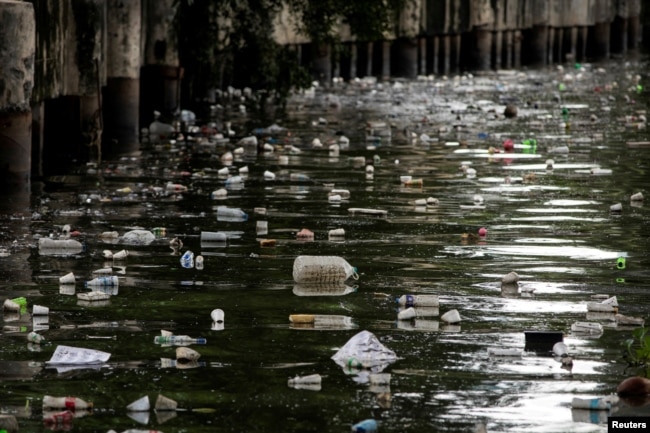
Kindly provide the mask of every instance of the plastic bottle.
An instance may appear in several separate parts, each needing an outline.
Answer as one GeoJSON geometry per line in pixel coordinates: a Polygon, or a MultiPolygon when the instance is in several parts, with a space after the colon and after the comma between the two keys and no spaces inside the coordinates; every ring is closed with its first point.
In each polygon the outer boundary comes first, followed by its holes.
{"type": "Polygon", "coordinates": [[[228,238],[227,234],[224,232],[212,232],[202,231],[200,235],[200,238],[201,242],[226,242],[228,238]]]}
{"type": "Polygon", "coordinates": [[[434,307],[439,306],[439,297],[436,295],[402,295],[397,301],[400,306],[411,307],[434,307]]]}
{"type": "Polygon", "coordinates": [[[336,256],[299,256],[294,260],[293,269],[293,277],[295,282],[300,283],[341,283],[351,277],[358,279],[357,268],[353,267],[343,258],[336,256]]]}
{"type": "Polygon", "coordinates": [[[185,268],[190,269],[194,267],[194,254],[193,252],[188,250],[181,256],[180,261],[181,264],[183,268],[185,268]]]}
{"type": "Polygon", "coordinates": [[[67,396],[68,397],[57,397],[46,395],[43,398],[43,408],[60,409],[66,409],[74,411],[80,409],[92,409],[94,403],[88,402],[79,398],[67,396]]]}
{"type": "Polygon", "coordinates": [[[312,374],[305,376],[297,376],[288,380],[288,385],[293,386],[303,384],[321,384],[322,378],[320,374],[312,374]]]}
{"type": "Polygon", "coordinates": [[[78,241],[71,239],[60,239],[40,238],[38,246],[39,249],[39,253],[47,255],[63,255],[82,253],[85,247],[78,241]]]}
{"type": "Polygon", "coordinates": [[[193,338],[186,335],[177,335],[165,336],[161,335],[154,338],[154,344],[174,345],[206,344],[207,340],[204,338],[193,338]]]}
{"type": "Polygon", "coordinates": [[[195,263],[195,268],[198,270],[203,270],[204,268],[204,259],[202,255],[198,255],[196,258],[195,263]]]}
{"type": "Polygon", "coordinates": [[[376,433],[378,430],[378,426],[376,420],[372,419],[366,419],[352,426],[351,432],[356,433],[376,433]]]}
{"type": "Polygon", "coordinates": [[[102,287],[111,286],[111,287],[119,285],[119,281],[117,276],[101,276],[93,279],[89,281],[85,282],[85,287],[102,287]]]}
{"type": "Polygon", "coordinates": [[[248,219],[248,215],[242,210],[238,208],[232,208],[224,206],[217,206],[217,218],[235,219],[245,221],[248,219]]]}

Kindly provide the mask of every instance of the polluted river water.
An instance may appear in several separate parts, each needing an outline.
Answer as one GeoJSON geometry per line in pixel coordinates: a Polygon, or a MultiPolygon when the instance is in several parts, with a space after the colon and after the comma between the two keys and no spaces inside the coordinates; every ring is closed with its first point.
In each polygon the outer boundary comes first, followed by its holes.
{"type": "Polygon", "coordinates": [[[648,318],[650,160],[646,116],[646,59],[556,68],[378,82],[368,79],[314,88],[290,99],[285,117],[265,121],[245,110],[245,102],[226,96],[212,107],[212,119],[197,119],[197,134],[175,140],[144,140],[141,152],[78,167],[32,190],[29,207],[3,214],[1,271],[5,299],[26,298],[22,312],[4,308],[0,368],[3,414],[15,416],[21,431],[121,432],[130,429],[169,432],[342,432],[365,420],[375,420],[380,432],[606,432],[608,415],[650,412],[620,400],[602,410],[578,409],[574,399],[609,398],[623,379],[638,373],[626,362],[624,342],[638,326],[617,320],[616,312],[639,321],[648,318]],[[298,282],[293,270],[299,256],[334,256],[353,267],[346,281],[298,282]],[[375,348],[340,363],[332,357],[356,336],[367,337],[395,356],[372,363],[375,348]],[[76,397],[94,406],[66,413],[72,399],[58,408],[43,407],[46,397],[76,397]],[[74,348],[110,355],[88,364],[88,358],[61,365],[49,361],[75,355],[74,348]],[[81,244],[79,250],[38,247],[65,234],[81,244]],[[438,301],[406,311],[396,301],[404,295],[438,301]],[[595,312],[591,307],[614,297],[618,307],[595,312]],[[199,340],[180,342],[160,338],[162,331],[199,340]],[[103,277],[117,277],[91,291],[84,283],[103,277]],[[145,397],[151,402],[140,411],[127,411],[127,406],[145,397]],[[503,117],[507,104],[517,105],[517,117],[503,117]],[[38,344],[26,338],[32,330],[44,339],[38,344]],[[74,283],[60,284],[60,277],[73,273],[74,283]],[[34,306],[46,307],[47,315],[32,315],[34,306]],[[553,353],[551,345],[559,340],[565,353],[553,353]],[[214,122],[223,136],[214,135],[208,122],[214,122]]]}

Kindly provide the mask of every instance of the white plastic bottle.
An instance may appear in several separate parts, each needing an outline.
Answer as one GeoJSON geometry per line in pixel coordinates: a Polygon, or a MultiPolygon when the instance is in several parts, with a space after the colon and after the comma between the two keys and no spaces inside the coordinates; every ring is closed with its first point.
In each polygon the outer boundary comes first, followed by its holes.
{"type": "Polygon", "coordinates": [[[176,345],[180,346],[194,344],[206,344],[206,339],[201,337],[197,338],[193,338],[186,335],[162,335],[154,337],[154,343],[164,345],[176,345]]]}
{"type": "Polygon", "coordinates": [[[357,268],[353,267],[343,258],[336,256],[299,256],[294,260],[293,269],[293,277],[295,282],[300,283],[342,283],[351,277],[358,279],[357,268]]]}
{"type": "Polygon", "coordinates": [[[57,397],[46,395],[43,398],[43,408],[60,409],[66,409],[74,411],[80,409],[92,409],[94,403],[90,402],[86,402],[86,401],[76,397],[57,397]]]}
{"type": "Polygon", "coordinates": [[[398,299],[398,303],[400,306],[411,307],[434,307],[439,306],[439,297],[436,295],[403,295],[398,299]]]}
{"type": "Polygon", "coordinates": [[[232,208],[225,206],[217,206],[217,218],[234,219],[245,221],[248,219],[248,215],[242,210],[238,208],[232,208]]]}

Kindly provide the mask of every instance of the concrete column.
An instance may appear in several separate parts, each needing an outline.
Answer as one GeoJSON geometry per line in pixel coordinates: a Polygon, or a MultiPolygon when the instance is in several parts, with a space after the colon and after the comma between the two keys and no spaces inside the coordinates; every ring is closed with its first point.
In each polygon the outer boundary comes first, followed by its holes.
{"type": "Polygon", "coordinates": [[[477,69],[482,71],[489,70],[491,67],[492,32],[484,28],[475,28],[474,31],[476,48],[475,49],[475,62],[477,69]]]}
{"type": "Polygon", "coordinates": [[[320,44],[312,43],[313,60],[312,61],[312,74],[314,78],[324,85],[328,85],[331,83],[332,75],[332,67],[331,48],[329,44],[320,44]]]}
{"type": "Polygon", "coordinates": [[[495,40],[495,69],[499,71],[502,67],[502,58],[503,36],[503,31],[496,31],[494,36],[495,40]]]}
{"type": "Polygon", "coordinates": [[[548,40],[549,38],[548,45],[548,64],[551,65],[554,63],[555,43],[555,35],[557,31],[557,29],[552,27],[550,29],[549,27],[548,40]]]}
{"type": "Polygon", "coordinates": [[[444,49],[443,50],[444,59],[443,72],[444,75],[449,75],[450,71],[451,48],[451,40],[452,36],[448,35],[444,35],[443,38],[444,49]]]}
{"type": "Polygon", "coordinates": [[[571,55],[574,62],[577,61],[577,50],[578,32],[578,28],[576,27],[572,27],[570,28],[571,48],[571,55]]]}
{"type": "Polygon", "coordinates": [[[627,50],[628,44],[628,19],[621,17],[616,17],[612,25],[611,30],[612,42],[611,47],[611,51],[620,54],[625,54],[627,50]]]}
{"type": "Polygon", "coordinates": [[[455,71],[460,71],[461,49],[461,36],[461,34],[454,35],[454,60],[453,67],[455,71]]]}
{"type": "Polygon", "coordinates": [[[350,63],[349,78],[352,79],[357,78],[357,65],[358,57],[357,46],[356,42],[352,42],[350,45],[350,63]]]}
{"type": "Polygon", "coordinates": [[[76,46],[76,52],[74,66],[68,65],[68,70],[74,69],[78,77],[78,89],[77,93],[79,97],[79,124],[73,126],[79,128],[80,157],[99,160],[101,153],[101,137],[103,128],[101,88],[106,80],[106,51],[106,3],[102,0],[78,0],[71,3],[74,21],[75,32],[68,37],[67,47],[76,46]]]}
{"type": "Polygon", "coordinates": [[[559,63],[564,63],[565,60],[564,55],[564,29],[560,27],[560,28],[557,29],[557,58],[559,63]]]}
{"type": "Polygon", "coordinates": [[[439,72],[439,68],[438,63],[439,65],[440,47],[439,49],[440,44],[440,42],[439,44],[440,39],[437,35],[433,37],[432,64],[432,74],[437,75],[439,72]]]}
{"type": "Polygon", "coordinates": [[[391,62],[391,41],[385,39],[382,43],[382,68],[381,79],[386,79],[390,78],[391,74],[391,68],[390,70],[391,62]]]}
{"type": "Polygon", "coordinates": [[[638,47],[640,36],[640,20],[639,16],[628,17],[628,38],[627,36],[628,49],[633,50],[639,49],[638,47]]]}
{"type": "Polygon", "coordinates": [[[140,118],[142,126],[147,126],[154,120],[153,111],[158,111],[162,114],[162,118],[169,121],[180,109],[180,93],[183,70],[180,66],[178,48],[178,37],[174,27],[174,19],[178,3],[173,0],[143,0],[144,54],[144,65],[141,70],[141,105],[140,118]]]}
{"type": "Polygon", "coordinates": [[[505,37],[506,53],[506,66],[505,64],[506,69],[512,69],[512,65],[514,46],[514,31],[506,31],[505,37]]]}
{"type": "Polygon", "coordinates": [[[366,48],[367,59],[366,63],[366,67],[365,76],[370,77],[373,75],[373,64],[374,50],[374,46],[373,42],[368,42],[366,48]]]}
{"type": "MultiPolygon", "coordinates": [[[[413,79],[417,77],[418,69],[418,41],[414,38],[400,38],[395,40],[393,44],[395,57],[394,62],[395,71],[392,75],[413,79]]],[[[388,50],[384,49],[384,53],[390,53],[390,44],[389,43],[388,50]]],[[[389,68],[388,75],[384,74],[385,78],[391,76],[389,68]]],[[[389,63],[390,61],[390,54],[389,55],[389,63]]]]}
{"type": "Polygon", "coordinates": [[[43,168],[44,129],[45,113],[45,105],[43,102],[39,102],[32,106],[32,123],[31,128],[32,132],[31,155],[31,173],[37,177],[42,177],[44,173],[43,168]]]}
{"type": "Polygon", "coordinates": [[[423,76],[427,75],[427,37],[421,37],[418,39],[419,59],[419,66],[418,73],[423,76]]]}
{"type": "Polygon", "coordinates": [[[36,35],[34,9],[31,3],[0,0],[0,7],[0,184],[6,187],[1,189],[5,192],[30,191],[32,131],[32,114],[30,102],[34,84],[34,64],[36,48],[35,33],[36,35]]]}
{"type": "Polygon", "coordinates": [[[600,23],[596,23],[593,28],[594,36],[594,52],[597,57],[608,59],[610,55],[610,22],[602,22],[600,23]]]}
{"type": "Polygon", "coordinates": [[[580,38],[581,42],[580,47],[580,59],[581,61],[585,61],[587,57],[587,45],[588,31],[588,27],[583,25],[580,29],[580,38]]]}
{"type": "Polygon", "coordinates": [[[107,81],[103,98],[104,104],[104,133],[103,148],[110,153],[119,153],[133,151],[139,149],[139,108],[140,86],[141,40],[141,0],[107,0],[107,81]]]}
{"type": "Polygon", "coordinates": [[[527,48],[526,49],[528,53],[528,61],[533,65],[545,65],[547,60],[548,27],[544,25],[535,25],[531,30],[531,36],[530,41],[526,44],[527,48]]]}
{"type": "Polygon", "coordinates": [[[514,68],[517,69],[521,67],[521,53],[522,35],[520,30],[515,30],[513,37],[513,58],[514,68]]]}

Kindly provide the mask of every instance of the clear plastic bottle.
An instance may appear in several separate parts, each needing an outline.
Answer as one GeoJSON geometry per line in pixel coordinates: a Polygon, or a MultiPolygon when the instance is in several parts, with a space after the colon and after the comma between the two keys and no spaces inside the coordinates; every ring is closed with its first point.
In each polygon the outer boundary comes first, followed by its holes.
{"type": "Polygon", "coordinates": [[[248,219],[248,215],[242,210],[238,208],[232,208],[225,206],[217,206],[217,218],[220,219],[222,218],[227,219],[231,219],[245,221],[248,219]]]}
{"type": "Polygon", "coordinates": [[[411,307],[432,307],[439,306],[439,297],[436,295],[402,295],[397,301],[400,306],[411,307]]]}
{"type": "Polygon", "coordinates": [[[177,335],[165,336],[161,335],[154,338],[154,344],[171,345],[181,345],[200,344],[202,345],[207,343],[206,339],[201,337],[197,338],[193,338],[186,335],[177,335]]]}
{"type": "Polygon", "coordinates": [[[27,338],[28,342],[33,343],[39,344],[44,341],[44,337],[41,335],[37,333],[32,331],[27,336],[27,338]]]}
{"type": "Polygon", "coordinates": [[[194,267],[194,254],[193,252],[188,250],[181,256],[180,261],[181,264],[183,268],[187,268],[190,269],[194,267]]]}
{"type": "Polygon", "coordinates": [[[293,277],[295,282],[300,283],[332,283],[334,284],[343,282],[351,277],[358,279],[357,268],[352,266],[343,258],[336,256],[299,256],[294,260],[293,269],[293,277]]]}
{"type": "Polygon", "coordinates": [[[111,287],[119,285],[119,281],[117,276],[100,276],[86,282],[85,285],[87,287],[102,287],[111,286],[111,287]]]}

